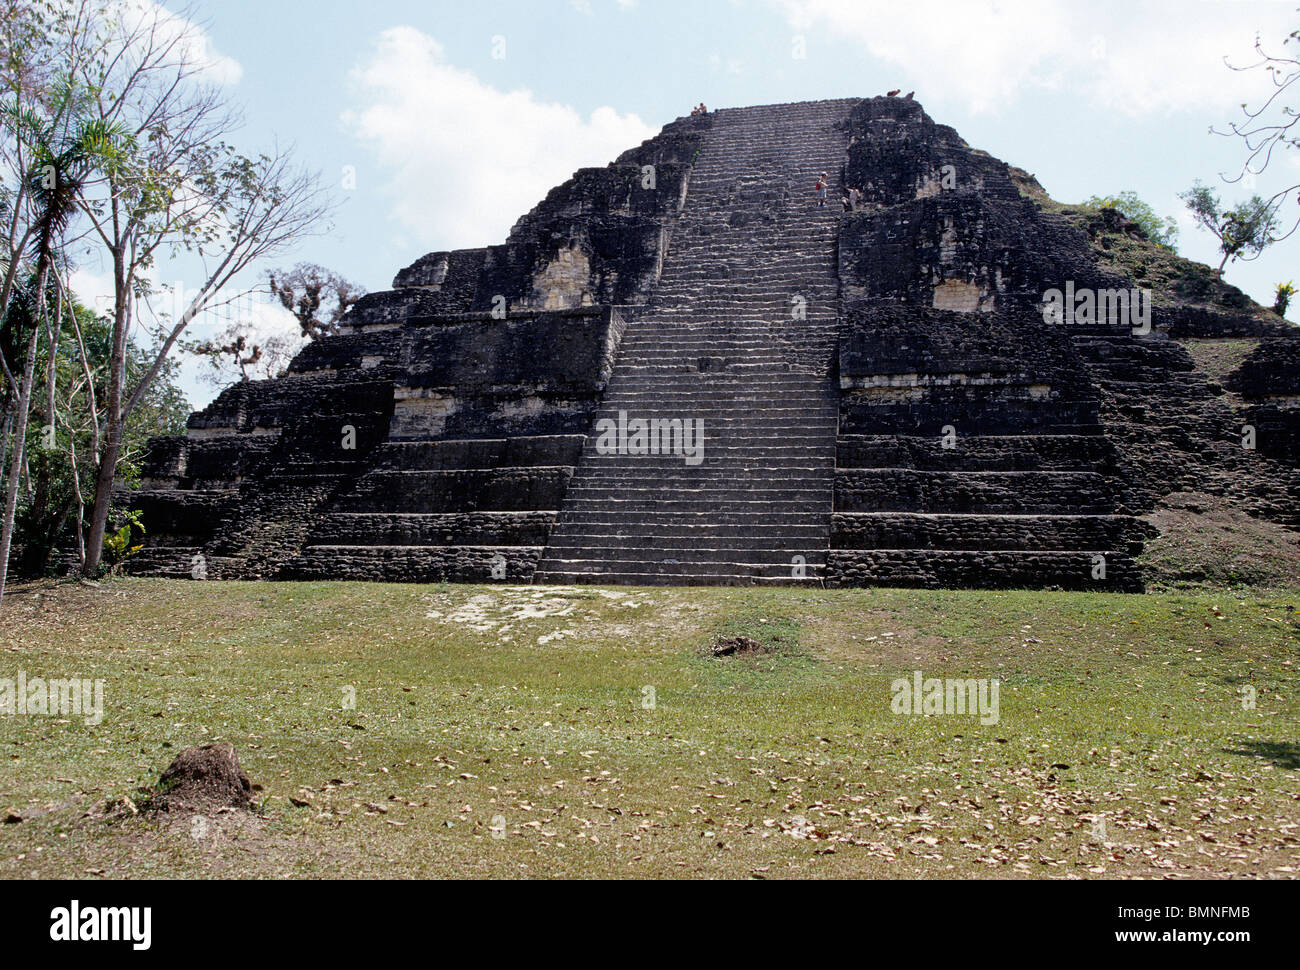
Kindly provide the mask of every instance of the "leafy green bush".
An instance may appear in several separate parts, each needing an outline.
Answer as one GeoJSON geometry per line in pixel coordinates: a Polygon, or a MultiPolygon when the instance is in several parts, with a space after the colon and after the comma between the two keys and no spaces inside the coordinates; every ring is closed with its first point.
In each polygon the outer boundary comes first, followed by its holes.
{"type": "Polygon", "coordinates": [[[1284,317],[1288,308],[1290,299],[1294,294],[1295,288],[1292,282],[1288,281],[1287,283],[1278,284],[1276,289],[1275,302],[1273,308],[1277,314],[1284,317]]]}
{"type": "Polygon", "coordinates": [[[1131,191],[1125,191],[1113,196],[1092,196],[1082,204],[1090,207],[1115,209],[1142,228],[1149,240],[1174,252],[1179,229],[1174,217],[1160,217],[1152,207],[1131,191]]]}
{"type": "Polygon", "coordinates": [[[118,572],[122,564],[144,547],[142,543],[132,545],[133,532],[137,529],[141,536],[147,533],[142,520],[142,510],[132,510],[118,513],[115,517],[114,524],[121,522],[121,526],[116,528],[105,537],[105,549],[106,557],[110,565],[109,572],[114,573],[118,572]]]}

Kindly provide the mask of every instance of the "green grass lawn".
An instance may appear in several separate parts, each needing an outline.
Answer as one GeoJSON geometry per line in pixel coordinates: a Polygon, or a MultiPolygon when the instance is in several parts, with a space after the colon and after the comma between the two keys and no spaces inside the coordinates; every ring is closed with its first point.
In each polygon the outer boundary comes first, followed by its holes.
{"type": "Polygon", "coordinates": [[[1131,877],[1286,876],[1300,872],[1300,618],[1296,593],[1174,592],[1137,596],[1049,592],[955,592],[223,583],[113,580],[94,588],[73,584],[22,586],[8,597],[0,623],[0,676],[103,678],[105,718],[0,716],[0,812],[23,819],[0,826],[0,877],[331,876],[1131,877]],[[134,814],[131,806],[183,746],[230,740],[256,786],[260,813],[199,818],[134,814]],[[891,682],[920,669],[925,677],[998,679],[998,723],[967,715],[905,715],[891,711],[891,682]],[[755,637],[767,648],[751,656],[709,657],[707,647],[718,635],[755,637]]]}

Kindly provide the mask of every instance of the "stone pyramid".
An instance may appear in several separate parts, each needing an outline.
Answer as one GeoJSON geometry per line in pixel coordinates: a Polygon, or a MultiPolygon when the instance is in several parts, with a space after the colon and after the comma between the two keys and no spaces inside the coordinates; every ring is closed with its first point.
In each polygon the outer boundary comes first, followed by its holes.
{"type": "Polygon", "coordinates": [[[135,572],[182,576],[545,583],[880,585],[1142,590],[1145,577],[1135,558],[1153,527],[1143,519],[1170,492],[1222,495],[1255,517],[1300,528],[1300,332],[1198,266],[1152,244],[1118,212],[1058,206],[1031,176],[973,148],[910,100],[876,97],[729,109],[679,119],[605,168],[581,170],[517,222],[504,245],[428,254],[397,274],[391,290],[362,298],[337,334],[311,343],[279,380],[236,384],[190,420],[188,435],[154,440],[134,504],[151,530],[135,572]],[[1196,348],[1228,341],[1240,350],[1238,365],[1221,374],[1197,366],[1196,348]],[[825,172],[830,200],[819,207],[812,188],[825,172]],[[862,191],[854,212],[840,204],[849,185],[862,191]]]}

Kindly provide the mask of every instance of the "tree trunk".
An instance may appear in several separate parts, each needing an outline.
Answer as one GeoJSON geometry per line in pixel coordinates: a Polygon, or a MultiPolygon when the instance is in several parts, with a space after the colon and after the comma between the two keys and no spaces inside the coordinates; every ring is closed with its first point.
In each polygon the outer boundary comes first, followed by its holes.
{"type": "MultiPolygon", "coordinates": [[[[0,604],[2,604],[8,569],[8,563],[14,526],[18,491],[25,455],[25,436],[35,373],[35,361],[40,329],[40,319],[32,319],[32,335],[28,342],[13,431],[13,453],[9,476],[6,482],[3,520],[0,526],[0,604]]],[[[45,302],[38,297],[43,294],[46,277],[46,264],[43,260],[37,275],[35,292],[38,296],[35,306],[39,318],[45,302]]]]}
{"type": "Polygon", "coordinates": [[[63,304],[62,290],[60,289],[57,301],[57,310],[53,323],[49,324],[47,314],[48,351],[45,402],[44,412],[46,424],[43,430],[42,447],[55,449],[55,407],[57,376],[57,353],[62,322],[63,304]]]}
{"type": "Polygon", "coordinates": [[[69,434],[69,451],[75,500],[76,522],[76,532],[78,556],[78,568],[84,567],[86,559],[84,510],[85,504],[77,461],[75,432],[69,434]]]}
{"type": "Polygon", "coordinates": [[[116,272],[119,283],[116,287],[115,321],[108,396],[104,410],[104,434],[97,465],[94,503],[86,543],[86,552],[81,574],[87,578],[94,578],[100,567],[122,438],[122,410],[125,375],[126,345],[129,326],[129,294],[123,281],[125,268],[119,257],[116,272]]]}
{"type": "Polygon", "coordinates": [[[95,499],[91,515],[90,527],[86,542],[86,553],[82,571],[83,577],[94,578],[99,569],[111,506],[112,492],[116,477],[115,473],[117,461],[120,454],[121,429],[117,421],[110,421],[96,472],[95,499]]]}
{"type": "MultiPolygon", "coordinates": [[[[3,445],[0,449],[0,472],[7,468],[12,426],[13,423],[11,409],[12,400],[6,396],[5,403],[5,410],[3,424],[3,445]]],[[[7,478],[0,478],[0,482],[7,481],[7,478]]]]}

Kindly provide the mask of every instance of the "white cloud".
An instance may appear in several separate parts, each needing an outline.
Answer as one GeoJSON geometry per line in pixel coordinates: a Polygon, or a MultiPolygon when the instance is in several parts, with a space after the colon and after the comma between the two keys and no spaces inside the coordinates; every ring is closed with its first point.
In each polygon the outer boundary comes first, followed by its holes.
{"type": "Polygon", "coordinates": [[[115,291],[113,277],[111,270],[99,272],[83,267],[73,268],[68,281],[71,290],[82,304],[100,314],[106,313],[112,309],[115,291]]]}
{"type": "Polygon", "coordinates": [[[189,62],[196,66],[202,79],[218,85],[234,85],[243,77],[243,68],[239,61],[219,52],[206,32],[196,23],[170,12],[155,0],[118,0],[118,14],[125,28],[132,29],[140,25],[152,26],[156,20],[159,36],[167,40],[182,39],[179,48],[189,62]]]}
{"type": "MultiPolygon", "coordinates": [[[[594,9],[590,0],[569,0],[570,7],[579,13],[588,16],[594,16],[594,9]]],[[[637,7],[639,0],[616,0],[617,6],[620,10],[629,10],[637,7]]]]}
{"type": "Polygon", "coordinates": [[[893,86],[915,87],[919,98],[928,102],[961,102],[977,112],[1013,105],[1025,89],[1071,87],[1097,106],[1135,117],[1178,110],[1237,104],[1257,97],[1266,85],[1262,75],[1230,71],[1222,61],[1226,54],[1239,64],[1249,63],[1256,31],[1277,47],[1290,31],[1294,3],[1100,0],[1084,4],[1068,0],[968,0],[940,5],[891,0],[772,0],[796,30],[823,34],[860,44],[873,57],[897,67],[899,75],[893,86]]]}
{"type": "Polygon", "coordinates": [[[538,101],[529,90],[500,91],[447,61],[443,47],[432,37],[410,26],[385,30],[352,76],[360,106],[344,113],[343,126],[373,153],[386,180],[384,190],[396,199],[391,216],[421,244],[433,248],[465,248],[502,242],[513,223],[579,167],[603,165],[657,132],[634,115],[622,115],[610,107],[598,107],[586,120],[571,106],[538,101]]]}

